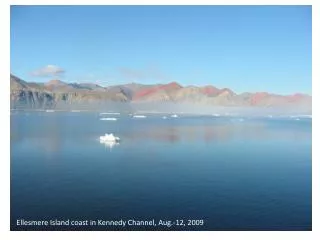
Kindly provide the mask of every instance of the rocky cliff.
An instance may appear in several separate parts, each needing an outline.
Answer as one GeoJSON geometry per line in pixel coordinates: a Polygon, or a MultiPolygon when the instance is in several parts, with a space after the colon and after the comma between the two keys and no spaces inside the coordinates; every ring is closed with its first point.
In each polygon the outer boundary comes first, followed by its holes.
{"type": "Polygon", "coordinates": [[[10,79],[11,87],[10,92],[11,108],[55,108],[59,105],[85,104],[90,103],[100,103],[108,101],[116,101],[125,102],[129,100],[124,92],[120,89],[117,90],[104,88],[93,84],[68,84],[57,80],[53,80],[45,84],[33,83],[29,83],[22,80],[11,74],[10,79]]]}

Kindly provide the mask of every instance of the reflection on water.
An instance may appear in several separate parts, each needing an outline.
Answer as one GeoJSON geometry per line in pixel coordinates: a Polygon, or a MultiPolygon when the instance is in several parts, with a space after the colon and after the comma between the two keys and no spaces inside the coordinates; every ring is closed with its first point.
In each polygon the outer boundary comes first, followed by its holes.
{"type": "MultiPolygon", "coordinates": [[[[115,125],[97,123],[97,118],[93,116],[85,118],[65,115],[51,115],[51,117],[35,116],[23,114],[11,116],[11,141],[13,145],[27,140],[29,145],[33,145],[51,153],[61,150],[63,144],[67,139],[79,144],[94,140],[98,136],[107,130],[117,133],[126,144],[134,144],[140,141],[157,141],[170,143],[189,142],[203,142],[210,143],[214,142],[243,141],[250,141],[254,140],[261,141],[284,141],[288,140],[301,141],[311,139],[311,120],[307,119],[293,123],[293,120],[272,120],[264,119],[260,120],[226,119],[194,118],[193,120],[189,118],[182,118],[174,122],[166,121],[159,122],[155,119],[149,118],[148,123],[134,121],[129,118],[120,119],[115,125]]],[[[111,143],[107,143],[107,147],[112,148],[117,144],[111,143]]]]}
{"type": "Polygon", "coordinates": [[[305,130],[305,126],[300,129],[300,127],[293,127],[283,125],[281,129],[277,125],[277,123],[272,124],[261,122],[249,122],[237,124],[223,123],[218,123],[212,122],[211,124],[201,125],[186,125],[182,119],[181,125],[169,126],[171,125],[157,126],[145,126],[142,132],[132,129],[126,133],[125,138],[131,141],[146,141],[150,140],[155,141],[161,141],[170,143],[189,142],[204,142],[208,143],[213,142],[225,142],[237,140],[248,141],[257,140],[268,141],[272,140],[281,141],[291,140],[302,141],[310,139],[310,132],[305,130]]]}
{"type": "Polygon", "coordinates": [[[120,144],[119,142],[115,142],[111,141],[107,142],[109,141],[104,141],[100,140],[100,144],[104,145],[105,147],[110,149],[110,151],[116,146],[120,144]]]}

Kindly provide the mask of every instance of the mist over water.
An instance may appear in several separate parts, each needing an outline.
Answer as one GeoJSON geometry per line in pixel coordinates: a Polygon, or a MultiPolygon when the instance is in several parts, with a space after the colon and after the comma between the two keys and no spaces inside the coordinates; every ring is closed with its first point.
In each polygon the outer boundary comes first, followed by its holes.
{"type": "MultiPolygon", "coordinates": [[[[124,113],[133,113],[137,112],[154,113],[174,113],[187,114],[210,115],[214,114],[229,115],[256,116],[264,116],[273,115],[277,116],[282,115],[310,115],[311,117],[312,111],[311,106],[303,106],[295,105],[297,106],[268,107],[253,107],[255,106],[247,107],[225,106],[219,106],[191,103],[174,103],[138,102],[134,103],[120,102],[94,102],[83,104],[79,104],[75,103],[71,104],[62,103],[60,102],[52,108],[46,108],[51,109],[65,111],[71,111],[75,110],[101,112],[106,111],[124,113]]],[[[24,107],[19,110],[32,110],[24,107]]],[[[36,110],[44,110],[42,109],[33,109],[36,110]]]]}

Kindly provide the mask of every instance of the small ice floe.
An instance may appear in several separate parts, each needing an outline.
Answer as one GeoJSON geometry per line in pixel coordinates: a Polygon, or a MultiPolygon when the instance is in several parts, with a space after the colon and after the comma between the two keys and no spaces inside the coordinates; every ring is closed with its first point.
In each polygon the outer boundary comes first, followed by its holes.
{"type": "Polygon", "coordinates": [[[217,117],[221,116],[219,115],[221,114],[212,114],[212,116],[217,117]]]}
{"type": "Polygon", "coordinates": [[[296,121],[300,121],[300,117],[302,116],[294,115],[289,117],[291,118],[291,119],[296,121]]]}
{"type": "Polygon", "coordinates": [[[268,118],[273,118],[273,116],[272,115],[268,115],[268,118]]]}
{"type": "Polygon", "coordinates": [[[100,113],[100,115],[120,115],[120,113],[114,112],[102,112],[104,113],[100,113]]]}
{"type": "Polygon", "coordinates": [[[48,109],[48,110],[45,111],[47,112],[56,112],[53,110],[48,109]]]}
{"type": "Polygon", "coordinates": [[[243,122],[244,120],[245,119],[242,118],[238,119],[238,121],[243,122]]]}
{"type": "Polygon", "coordinates": [[[167,117],[165,116],[162,117],[163,119],[167,119],[167,117]]]}
{"type": "Polygon", "coordinates": [[[115,143],[120,141],[120,138],[115,136],[111,133],[112,134],[106,134],[108,133],[104,134],[106,135],[100,136],[100,142],[103,143],[107,143],[105,142],[109,143],[111,142],[115,143]]]}
{"type": "Polygon", "coordinates": [[[117,121],[117,118],[100,118],[100,120],[105,121],[117,121]]]}
{"type": "Polygon", "coordinates": [[[134,115],[133,118],[146,118],[146,116],[144,115],[134,115]]]}
{"type": "Polygon", "coordinates": [[[71,110],[71,112],[80,112],[80,110],[71,110]]]}
{"type": "Polygon", "coordinates": [[[178,118],[178,115],[174,114],[170,116],[173,118],[178,118]]]}

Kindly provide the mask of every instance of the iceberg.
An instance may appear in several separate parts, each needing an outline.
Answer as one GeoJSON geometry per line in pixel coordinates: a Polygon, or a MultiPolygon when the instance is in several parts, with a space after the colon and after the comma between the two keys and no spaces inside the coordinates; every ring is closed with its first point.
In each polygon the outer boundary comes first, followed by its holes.
{"type": "Polygon", "coordinates": [[[117,118],[100,118],[100,120],[107,121],[117,121],[117,118]]]}
{"type": "Polygon", "coordinates": [[[146,118],[146,116],[144,115],[134,115],[133,118],[146,118]]]}
{"type": "Polygon", "coordinates": [[[175,114],[174,114],[170,116],[173,118],[177,118],[179,116],[175,114]]]}
{"type": "Polygon", "coordinates": [[[100,115],[120,115],[120,113],[114,112],[102,112],[104,113],[100,113],[100,115]]]}
{"type": "Polygon", "coordinates": [[[115,143],[120,141],[120,138],[115,136],[111,133],[112,134],[107,134],[107,132],[104,136],[100,136],[100,142],[103,143],[115,143]]]}

